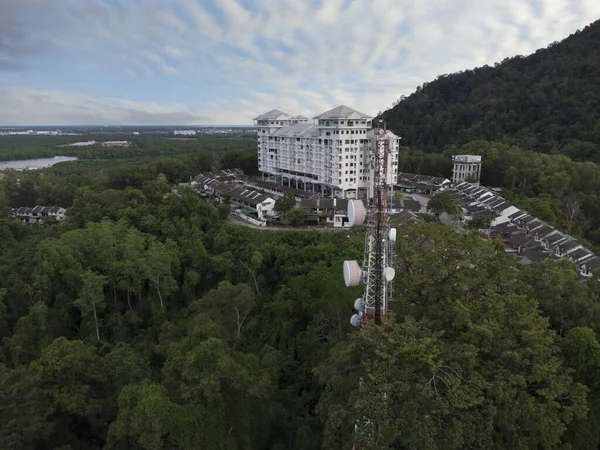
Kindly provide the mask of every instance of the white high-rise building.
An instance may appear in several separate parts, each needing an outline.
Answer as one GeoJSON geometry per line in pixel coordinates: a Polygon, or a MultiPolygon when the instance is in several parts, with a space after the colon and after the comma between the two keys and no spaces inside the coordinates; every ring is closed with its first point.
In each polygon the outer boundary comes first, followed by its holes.
{"type": "Polygon", "coordinates": [[[465,181],[478,185],[480,182],[482,161],[482,157],[479,155],[452,155],[453,168],[452,181],[455,185],[465,181]]]}
{"type": "MultiPolygon", "coordinates": [[[[292,116],[278,110],[272,110],[255,118],[254,122],[258,129],[258,159],[259,169],[264,179],[286,186],[343,198],[357,198],[365,196],[369,184],[372,161],[370,149],[374,147],[374,132],[372,128],[372,117],[345,106],[340,106],[314,117],[312,123],[305,116],[292,116]]],[[[388,184],[396,184],[398,161],[399,137],[388,131],[390,155],[388,162],[388,184]]]]}

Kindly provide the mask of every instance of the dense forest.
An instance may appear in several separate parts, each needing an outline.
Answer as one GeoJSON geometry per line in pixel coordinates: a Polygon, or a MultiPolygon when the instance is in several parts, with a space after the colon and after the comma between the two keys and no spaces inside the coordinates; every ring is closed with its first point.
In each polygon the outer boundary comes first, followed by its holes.
{"type": "Polygon", "coordinates": [[[228,152],[232,150],[241,151],[256,150],[256,141],[253,136],[244,139],[213,136],[187,140],[170,139],[163,137],[153,137],[111,134],[91,134],[83,136],[55,136],[33,135],[29,136],[11,135],[0,136],[0,161],[6,161],[42,158],[57,156],[73,156],[83,160],[108,160],[130,158],[165,156],[174,156],[202,150],[218,153],[228,152]],[[128,140],[132,145],[128,147],[105,147],[101,145],[103,141],[128,140]],[[84,147],[70,147],[65,145],[75,142],[96,140],[97,144],[84,147]]]}
{"type": "Polygon", "coordinates": [[[348,320],[361,289],[343,287],[342,260],[361,258],[365,239],[360,229],[337,232],[281,232],[249,229],[228,223],[229,206],[214,207],[186,187],[174,192],[172,186],[195,173],[244,162],[243,152],[216,154],[199,150],[191,154],[145,159],[84,173],[62,173],[51,170],[4,174],[0,187],[0,287],[0,449],[337,449],[353,447],[375,449],[593,449],[600,443],[600,341],[599,284],[593,279],[583,282],[574,265],[564,259],[526,267],[474,233],[460,234],[435,222],[404,226],[398,233],[396,295],[384,327],[369,326],[363,333],[351,328],[348,320]],[[66,221],[28,227],[7,218],[8,207],[37,203],[68,205],[66,221]]]}
{"type": "Polygon", "coordinates": [[[448,75],[442,75],[418,88],[412,95],[400,98],[392,108],[381,115],[403,139],[404,145],[432,152],[440,151],[446,146],[453,144],[459,146],[474,140],[496,141],[544,153],[558,153],[579,161],[600,161],[600,20],[584,29],[527,57],[519,56],[506,59],[493,67],[487,66],[448,75]]]}

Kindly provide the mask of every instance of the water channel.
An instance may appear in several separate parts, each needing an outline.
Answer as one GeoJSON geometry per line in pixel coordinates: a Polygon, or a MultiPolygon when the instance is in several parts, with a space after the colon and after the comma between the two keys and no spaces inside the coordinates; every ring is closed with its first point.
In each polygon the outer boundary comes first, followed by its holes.
{"type": "Polygon", "coordinates": [[[51,166],[61,162],[74,161],[78,159],[77,157],[61,156],[55,156],[51,158],[30,159],[26,160],[8,161],[0,161],[0,170],[11,169],[39,168],[51,166]]]}

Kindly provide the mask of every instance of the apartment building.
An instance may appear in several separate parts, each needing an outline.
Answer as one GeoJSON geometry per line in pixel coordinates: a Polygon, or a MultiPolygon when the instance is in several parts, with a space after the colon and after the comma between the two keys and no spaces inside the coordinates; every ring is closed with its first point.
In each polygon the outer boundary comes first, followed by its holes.
{"type": "MultiPolygon", "coordinates": [[[[311,122],[306,116],[293,116],[278,110],[272,110],[255,118],[254,122],[258,132],[258,163],[263,180],[274,182],[280,185],[333,197],[348,198],[359,198],[365,196],[371,179],[372,161],[371,151],[375,146],[375,136],[372,125],[373,117],[342,105],[314,117],[311,122]]],[[[397,180],[399,137],[388,130],[389,147],[390,151],[387,170],[389,184],[395,184],[397,180]]]]}
{"type": "Polygon", "coordinates": [[[481,177],[482,157],[479,155],[452,155],[453,168],[452,181],[455,185],[464,182],[469,182],[478,185],[481,177]]]}

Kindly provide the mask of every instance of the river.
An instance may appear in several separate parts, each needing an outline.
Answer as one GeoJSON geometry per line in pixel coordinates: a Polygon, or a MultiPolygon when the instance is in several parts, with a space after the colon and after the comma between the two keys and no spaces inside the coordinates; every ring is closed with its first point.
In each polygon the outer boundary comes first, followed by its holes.
{"type": "Polygon", "coordinates": [[[38,168],[51,166],[61,162],[73,161],[78,159],[77,157],[61,156],[55,156],[52,158],[46,158],[34,159],[11,161],[0,161],[0,170],[11,169],[38,168]]]}

